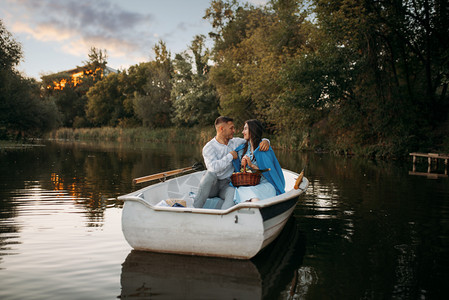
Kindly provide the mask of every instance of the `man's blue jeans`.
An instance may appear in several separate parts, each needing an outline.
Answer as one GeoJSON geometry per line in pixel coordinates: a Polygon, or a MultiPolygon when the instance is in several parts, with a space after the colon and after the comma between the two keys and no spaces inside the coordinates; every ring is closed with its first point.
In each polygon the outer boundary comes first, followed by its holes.
{"type": "Polygon", "coordinates": [[[230,178],[219,180],[214,172],[206,171],[202,178],[200,182],[199,188],[193,204],[195,208],[202,208],[206,202],[207,198],[218,197],[224,200],[221,209],[226,209],[234,205],[234,187],[229,185],[230,181],[230,178]]]}

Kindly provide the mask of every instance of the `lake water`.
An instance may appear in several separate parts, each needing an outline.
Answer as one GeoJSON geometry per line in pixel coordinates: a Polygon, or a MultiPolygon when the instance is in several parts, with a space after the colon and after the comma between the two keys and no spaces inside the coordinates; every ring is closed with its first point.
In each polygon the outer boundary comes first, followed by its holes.
{"type": "MultiPolygon", "coordinates": [[[[132,251],[121,233],[121,203],[116,197],[145,186],[132,184],[132,178],[193,165],[201,156],[201,147],[181,144],[164,145],[149,143],[142,144],[42,142],[42,145],[11,150],[0,150],[0,299],[283,299],[442,299],[448,295],[449,269],[449,181],[447,177],[432,178],[410,175],[412,162],[380,162],[325,154],[277,152],[281,166],[299,172],[305,166],[310,185],[307,194],[301,199],[281,236],[268,249],[249,261],[169,255],[132,251]]],[[[416,167],[426,173],[428,164],[422,163],[416,167]]],[[[434,172],[444,173],[443,166],[434,172]]]]}

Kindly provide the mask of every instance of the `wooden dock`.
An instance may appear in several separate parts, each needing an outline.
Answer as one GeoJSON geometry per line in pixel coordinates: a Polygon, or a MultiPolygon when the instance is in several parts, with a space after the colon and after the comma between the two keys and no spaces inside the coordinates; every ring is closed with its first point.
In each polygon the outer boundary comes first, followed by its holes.
{"type": "Polygon", "coordinates": [[[448,170],[447,172],[448,166],[449,154],[427,153],[420,153],[414,152],[409,155],[413,157],[413,171],[409,172],[410,175],[417,175],[426,176],[430,178],[447,177],[448,177],[448,170]],[[416,166],[417,158],[420,158],[418,157],[427,158],[428,162],[428,168],[427,173],[421,172],[416,172],[416,166]],[[441,160],[439,159],[444,160],[444,174],[435,173],[431,173],[433,165],[435,170],[436,169],[438,165],[438,160],[441,160]]]}

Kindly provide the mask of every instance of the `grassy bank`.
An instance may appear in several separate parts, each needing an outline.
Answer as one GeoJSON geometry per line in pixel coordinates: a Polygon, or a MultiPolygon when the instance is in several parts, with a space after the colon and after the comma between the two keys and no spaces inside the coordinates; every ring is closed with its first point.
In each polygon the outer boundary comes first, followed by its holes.
{"type": "MultiPolygon", "coordinates": [[[[273,135],[263,135],[270,139],[271,145],[276,149],[281,149],[291,151],[311,150],[321,152],[330,152],[335,154],[352,155],[371,158],[407,158],[409,152],[418,151],[443,153],[447,148],[439,146],[438,149],[400,148],[396,145],[385,144],[379,145],[360,145],[354,143],[354,139],[351,135],[342,133],[338,134],[336,139],[318,130],[302,130],[293,128],[288,132],[284,132],[273,135]]],[[[174,128],[165,128],[151,129],[142,127],[134,128],[117,128],[111,127],[71,129],[73,128],[61,128],[48,134],[46,138],[50,139],[76,141],[80,140],[103,141],[132,142],[137,141],[141,142],[184,143],[203,145],[209,141],[215,134],[215,129],[212,127],[174,128]]],[[[241,136],[241,132],[237,132],[235,136],[241,136]]],[[[449,139],[444,141],[448,144],[449,139]]]]}
{"type": "Polygon", "coordinates": [[[152,129],[140,127],[136,128],[124,128],[102,127],[100,128],[81,128],[77,129],[67,128],[61,128],[48,134],[47,138],[59,140],[100,140],[124,142],[142,141],[165,142],[184,143],[203,144],[212,138],[215,133],[213,128],[201,128],[197,127],[193,128],[166,128],[152,129]]]}
{"type": "MultiPolygon", "coordinates": [[[[141,141],[184,143],[198,144],[203,145],[209,141],[215,134],[215,130],[213,127],[207,128],[203,127],[183,128],[166,128],[152,129],[140,127],[136,128],[125,128],[104,127],[100,128],[82,128],[78,129],[66,128],[61,128],[48,134],[46,138],[60,140],[94,140],[126,142],[141,141]]],[[[292,150],[302,150],[307,149],[307,144],[302,136],[296,133],[289,133],[284,135],[268,136],[274,148],[292,150]]],[[[242,136],[238,132],[235,136],[242,136]]]]}

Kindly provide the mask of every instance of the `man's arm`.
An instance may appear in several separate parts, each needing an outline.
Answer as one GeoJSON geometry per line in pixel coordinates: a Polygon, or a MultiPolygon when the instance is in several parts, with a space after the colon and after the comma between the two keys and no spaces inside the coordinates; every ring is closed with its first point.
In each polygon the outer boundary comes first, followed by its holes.
{"type": "Polygon", "coordinates": [[[204,161],[206,165],[207,170],[212,172],[217,173],[224,170],[225,169],[229,166],[234,158],[234,156],[237,157],[237,155],[235,151],[233,151],[224,156],[223,158],[219,159],[217,155],[216,149],[211,146],[207,147],[203,147],[203,155],[204,161]],[[235,154],[231,153],[234,152],[235,154]]]}
{"type": "MultiPolygon", "coordinates": [[[[259,150],[263,152],[268,151],[269,147],[270,147],[270,143],[269,139],[263,138],[259,146],[259,150]]],[[[246,142],[246,140],[242,138],[236,137],[235,136],[232,140],[233,142],[234,148],[246,142]]]]}
{"type": "Polygon", "coordinates": [[[242,138],[238,137],[234,137],[230,140],[230,144],[232,141],[232,145],[233,149],[234,149],[241,145],[242,144],[246,143],[246,140],[242,138]]]}
{"type": "Polygon", "coordinates": [[[264,138],[264,140],[263,138],[259,145],[259,150],[263,152],[268,151],[270,146],[270,142],[269,140],[264,138]]]}

